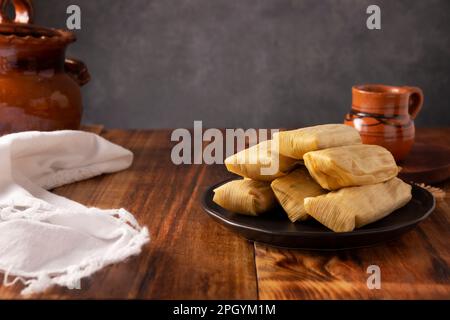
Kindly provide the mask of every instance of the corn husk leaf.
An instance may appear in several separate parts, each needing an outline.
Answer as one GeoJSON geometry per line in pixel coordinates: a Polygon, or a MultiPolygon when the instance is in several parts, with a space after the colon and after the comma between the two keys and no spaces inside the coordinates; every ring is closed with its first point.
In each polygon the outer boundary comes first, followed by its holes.
{"type": "Polygon", "coordinates": [[[252,147],[239,152],[225,160],[225,164],[228,170],[229,171],[243,177],[261,181],[272,181],[277,178],[285,175],[298,165],[298,161],[281,155],[277,151],[277,146],[272,140],[268,140],[252,147]]]}
{"type": "Polygon", "coordinates": [[[220,206],[232,212],[247,215],[256,216],[268,211],[276,205],[276,200],[269,183],[247,179],[242,180],[237,180],[229,182],[221,186],[214,190],[214,194],[213,201],[220,206]]]}
{"type": "Polygon", "coordinates": [[[279,153],[285,156],[296,159],[302,159],[305,154],[311,151],[320,150],[335,147],[348,145],[361,144],[362,142],[361,138],[358,132],[355,128],[341,124],[326,124],[289,131],[275,133],[273,139],[277,141],[279,145],[279,153]]]}
{"type": "Polygon", "coordinates": [[[272,182],[271,186],[277,199],[287,214],[290,220],[293,222],[306,220],[308,216],[304,207],[304,199],[310,197],[315,197],[327,193],[313,179],[305,168],[297,169],[285,176],[277,179],[272,182]]]}
{"type": "Polygon", "coordinates": [[[372,145],[353,145],[351,146],[338,147],[323,150],[310,152],[304,155],[305,165],[311,175],[324,189],[331,190],[336,190],[345,187],[375,184],[392,179],[398,175],[398,168],[392,154],[386,149],[380,146],[372,145]]]}
{"type": "Polygon", "coordinates": [[[410,185],[397,178],[378,184],[356,187],[346,188],[317,197],[304,199],[305,208],[308,214],[321,223],[330,229],[336,232],[349,232],[379,220],[387,216],[396,210],[406,205],[412,199],[411,189],[410,185]]]}

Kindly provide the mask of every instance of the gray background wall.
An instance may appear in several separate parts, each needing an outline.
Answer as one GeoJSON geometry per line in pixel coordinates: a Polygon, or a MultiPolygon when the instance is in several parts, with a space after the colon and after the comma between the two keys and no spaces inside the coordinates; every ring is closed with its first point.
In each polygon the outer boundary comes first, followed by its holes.
{"type": "Polygon", "coordinates": [[[109,127],[136,128],[191,127],[194,120],[203,120],[206,127],[292,127],[325,122],[341,122],[351,103],[351,85],[361,83],[378,83],[415,85],[424,88],[427,102],[417,122],[423,126],[450,125],[450,0],[421,1],[401,0],[394,1],[336,0],[68,0],[35,0],[37,23],[48,26],[65,27],[66,9],[69,4],[78,4],[82,10],[82,30],[77,32],[79,41],[70,48],[70,55],[83,59],[89,66],[94,80],[83,89],[85,104],[85,122],[103,123],[109,127]],[[382,31],[369,31],[366,27],[366,9],[369,4],[378,4],[382,10],[382,31]]]}

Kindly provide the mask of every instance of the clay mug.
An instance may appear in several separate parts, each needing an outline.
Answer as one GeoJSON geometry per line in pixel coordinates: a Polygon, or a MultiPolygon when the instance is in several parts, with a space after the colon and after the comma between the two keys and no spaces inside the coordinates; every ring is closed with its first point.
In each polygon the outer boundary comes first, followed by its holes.
{"type": "Polygon", "coordinates": [[[403,160],[411,150],[414,143],[415,135],[415,128],[414,121],[421,110],[424,100],[424,96],[422,90],[416,87],[398,86],[393,86],[373,84],[367,85],[359,85],[352,88],[353,97],[352,108],[350,112],[346,117],[345,124],[355,127],[360,132],[363,143],[380,145],[388,149],[394,156],[397,161],[403,160]]]}
{"type": "Polygon", "coordinates": [[[82,62],[74,59],[66,59],[65,55],[66,47],[76,40],[74,34],[67,31],[41,27],[32,24],[33,10],[30,0],[0,0],[0,135],[29,130],[48,131],[67,129],[79,129],[82,115],[82,100],[80,87],[88,82],[90,78],[87,68],[82,62]],[[8,9],[11,3],[14,7],[15,15],[13,19],[8,16],[8,9]]]}

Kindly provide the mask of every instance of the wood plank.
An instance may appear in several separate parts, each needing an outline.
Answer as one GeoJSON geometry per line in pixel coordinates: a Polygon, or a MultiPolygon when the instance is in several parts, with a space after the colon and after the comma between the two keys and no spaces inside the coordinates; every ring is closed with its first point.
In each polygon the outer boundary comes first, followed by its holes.
{"type": "Polygon", "coordinates": [[[101,135],[104,129],[104,127],[103,125],[95,124],[84,124],[86,125],[82,125],[81,130],[94,133],[100,135],[101,135]]]}
{"type": "Polygon", "coordinates": [[[450,295],[450,255],[448,247],[449,225],[449,214],[443,215],[443,210],[449,210],[448,203],[439,204],[439,210],[418,228],[406,234],[400,239],[377,247],[336,252],[312,252],[270,248],[261,244],[255,244],[256,250],[256,263],[258,279],[259,295],[260,299],[448,299],[450,295]],[[382,290],[369,290],[366,284],[368,276],[366,270],[371,265],[377,265],[381,268],[382,280],[382,290]]]}
{"type": "MultiPolygon", "coordinates": [[[[140,222],[148,226],[152,235],[152,243],[146,247],[141,255],[123,263],[108,267],[82,283],[82,291],[75,291],[56,288],[33,298],[56,299],[92,298],[121,299],[141,298],[164,299],[253,299],[257,297],[257,284],[261,299],[378,298],[450,298],[449,279],[450,252],[447,247],[450,220],[449,183],[441,185],[447,192],[447,198],[440,202],[435,213],[419,227],[395,241],[378,247],[338,252],[311,252],[271,248],[255,243],[258,285],[256,279],[253,246],[208,218],[199,206],[199,198],[204,188],[229,177],[222,166],[173,166],[170,161],[169,131],[137,131],[105,130],[97,131],[102,132],[106,138],[131,149],[137,155],[132,169],[119,173],[100,177],[57,189],[57,193],[88,205],[106,208],[124,207],[135,214],[140,222]],[[378,264],[382,270],[382,290],[368,290],[366,269],[369,264],[378,264]]],[[[450,128],[439,130],[431,129],[419,130],[419,141],[432,139],[450,145],[450,128]]],[[[10,288],[0,287],[0,299],[19,298],[20,284],[10,288]]]]}
{"type": "MultiPolygon", "coordinates": [[[[436,210],[431,217],[415,229],[395,241],[371,248],[330,252],[319,252],[279,249],[256,243],[255,248],[259,295],[260,299],[446,299],[450,298],[450,250],[448,246],[450,235],[450,181],[439,186],[446,191],[447,196],[438,202],[436,210]],[[370,265],[377,265],[381,268],[382,286],[381,290],[369,290],[366,283],[369,275],[366,271],[370,265]]],[[[418,130],[418,141],[433,141],[450,145],[450,130],[446,128],[441,130],[431,129],[418,130]]]]}
{"type": "MultiPolygon", "coordinates": [[[[78,291],[54,288],[43,294],[33,297],[40,299],[115,299],[130,299],[134,298],[157,299],[257,299],[257,293],[253,246],[212,221],[201,209],[199,198],[204,188],[226,178],[227,174],[222,167],[190,166],[174,166],[170,160],[171,148],[170,131],[135,131],[105,130],[102,136],[135,152],[135,160],[131,169],[120,173],[100,177],[60,188],[55,192],[87,205],[105,208],[123,207],[135,214],[140,223],[149,227],[152,239],[150,244],[146,246],[140,256],[132,258],[127,262],[108,267],[82,282],[82,290],[78,291]]],[[[0,298],[19,298],[20,284],[10,288],[0,287],[0,298]]]]}

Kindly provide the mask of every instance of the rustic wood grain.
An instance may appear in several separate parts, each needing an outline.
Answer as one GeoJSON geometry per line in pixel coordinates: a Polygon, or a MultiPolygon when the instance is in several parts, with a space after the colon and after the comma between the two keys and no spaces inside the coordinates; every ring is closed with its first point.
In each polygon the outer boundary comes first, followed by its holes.
{"type": "MultiPolygon", "coordinates": [[[[201,210],[199,199],[204,189],[230,176],[222,166],[174,166],[170,160],[171,147],[169,131],[136,131],[106,130],[100,126],[91,126],[85,130],[102,134],[105,138],[131,149],[135,154],[135,162],[129,170],[115,174],[103,176],[57,189],[56,193],[88,205],[104,208],[123,207],[134,213],[139,221],[150,228],[152,242],[143,249],[142,254],[125,262],[108,267],[82,282],[81,290],[54,288],[43,294],[31,297],[38,299],[254,299],[363,299],[450,299],[450,252],[448,246],[450,231],[450,182],[438,185],[447,191],[447,198],[439,202],[435,213],[418,227],[397,240],[378,247],[337,252],[312,252],[272,248],[261,244],[252,245],[213,221],[201,210]],[[382,290],[368,290],[366,268],[373,264],[380,265],[382,273],[382,290]]],[[[438,129],[419,130],[419,141],[432,140],[450,145],[450,129],[438,129]]],[[[10,288],[0,287],[0,299],[22,298],[19,293],[22,286],[18,284],[10,288]]]]}
{"type": "Polygon", "coordinates": [[[81,130],[94,133],[99,135],[103,132],[104,128],[104,126],[103,125],[93,124],[86,124],[88,125],[83,125],[81,128],[81,130]]]}
{"type": "MultiPolygon", "coordinates": [[[[170,160],[171,148],[169,131],[134,131],[104,130],[102,136],[131,150],[135,153],[135,160],[131,169],[115,174],[104,176],[56,189],[57,193],[89,206],[95,206],[103,208],[114,208],[123,207],[134,213],[141,224],[148,226],[152,239],[150,244],[146,246],[140,256],[129,259],[129,261],[105,268],[81,284],[82,290],[77,291],[58,288],[54,288],[43,294],[31,297],[39,299],[134,299],[257,299],[257,289],[253,246],[211,220],[201,209],[199,198],[204,188],[229,176],[221,166],[174,166],[170,160]]],[[[11,288],[0,287],[0,298],[20,298],[19,293],[22,286],[18,284],[11,288]]]]}
{"type": "Polygon", "coordinates": [[[260,244],[256,244],[256,260],[259,288],[259,298],[264,299],[450,299],[450,256],[448,248],[449,224],[449,217],[438,213],[445,209],[450,209],[447,204],[441,207],[432,217],[418,228],[408,233],[398,240],[373,248],[350,250],[339,252],[311,252],[270,248],[260,244]],[[381,290],[369,290],[366,284],[368,276],[366,270],[371,265],[377,265],[381,268],[382,286],[381,290]]]}
{"type": "MultiPolygon", "coordinates": [[[[450,250],[448,245],[450,238],[450,181],[438,186],[446,191],[447,196],[438,202],[436,210],[429,219],[424,222],[417,228],[394,241],[377,247],[336,252],[313,252],[272,248],[261,244],[255,243],[257,274],[258,278],[259,298],[264,299],[426,299],[450,299],[450,250]],[[367,286],[367,268],[371,265],[377,265],[381,268],[382,290],[369,290],[367,286]]],[[[450,129],[423,129],[418,131],[418,141],[424,142],[431,141],[450,146],[450,129]]]]}

